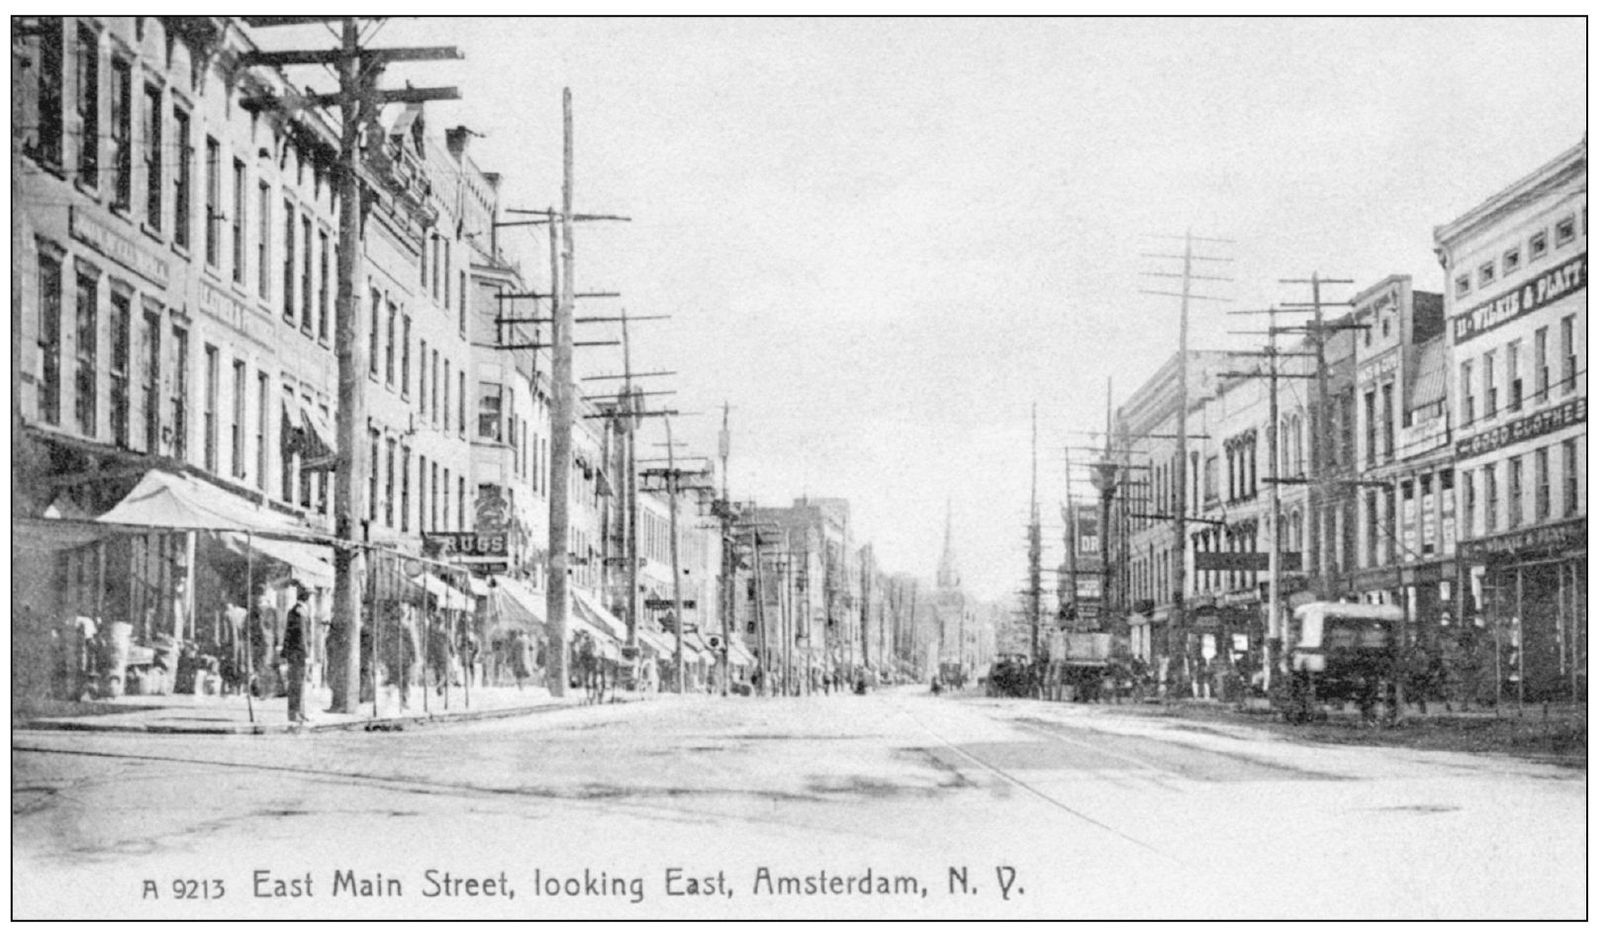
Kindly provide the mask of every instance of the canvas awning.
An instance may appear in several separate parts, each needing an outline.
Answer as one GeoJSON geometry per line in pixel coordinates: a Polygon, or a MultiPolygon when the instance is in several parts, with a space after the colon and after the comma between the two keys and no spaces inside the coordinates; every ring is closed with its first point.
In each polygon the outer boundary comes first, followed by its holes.
{"type": "Polygon", "coordinates": [[[491,590],[494,614],[498,617],[497,625],[510,625],[541,629],[546,623],[546,604],[542,597],[522,581],[509,578],[500,578],[491,590]]]}
{"type": "Polygon", "coordinates": [[[655,651],[660,656],[664,658],[672,658],[674,654],[674,641],[664,633],[640,625],[637,632],[639,642],[655,651]]]}
{"type": "Polygon", "coordinates": [[[573,613],[604,631],[616,641],[623,642],[627,639],[628,631],[624,623],[613,615],[602,603],[589,593],[579,589],[572,589],[573,613]]]}
{"type": "Polygon", "coordinates": [[[110,510],[96,518],[96,522],[179,530],[229,531],[248,531],[278,535],[306,535],[305,527],[285,515],[266,507],[260,507],[223,489],[186,476],[151,469],[130,492],[110,510]]]}
{"type": "Polygon", "coordinates": [[[758,665],[757,659],[740,639],[732,638],[728,644],[728,659],[731,665],[752,667],[758,665]]]}
{"type": "Polygon", "coordinates": [[[328,414],[317,409],[306,401],[288,393],[282,402],[281,445],[284,452],[301,455],[302,470],[324,470],[334,468],[336,443],[333,424],[328,414]]]}
{"type": "Polygon", "coordinates": [[[103,525],[93,521],[18,517],[12,519],[12,549],[14,557],[20,553],[47,554],[74,549],[92,544],[119,533],[118,527],[103,525]]]}
{"type": "Polygon", "coordinates": [[[450,586],[438,577],[425,572],[418,577],[407,578],[410,582],[423,587],[430,594],[436,598],[439,606],[451,610],[471,610],[475,607],[473,601],[460,591],[450,586]]]}
{"type": "Polygon", "coordinates": [[[244,557],[249,549],[252,557],[266,556],[289,566],[297,579],[315,587],[333,587],[335,574],[332,562],[332,552],[329,547],[314,544],[251,536],[245,533],[234,532],[223,534],[222,539],[227,547],[244,557]]]}

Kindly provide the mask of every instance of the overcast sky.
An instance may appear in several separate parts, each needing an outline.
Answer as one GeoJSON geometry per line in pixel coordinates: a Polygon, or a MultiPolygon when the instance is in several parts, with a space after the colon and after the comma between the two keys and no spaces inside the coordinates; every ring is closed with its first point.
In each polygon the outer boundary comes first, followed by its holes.
{"type": "MultiPolygon", "coordinates": [[[[1049,548],[1058,544],[1065,448],[1103,427],[1107,377],[1119,403],[1177,348],[1177,301],[1138,293],[1161,282],[1140,272],[1173,269],[1139,255],[1176,246],[1146,235],[1195,233],[1229,239],[1233,282],[1204,289],[1235,304],[1199,304],[1196,347],[1255,347],[1255,339],[1230,337],[1224,309],[1256,309],[1304,294],[1276,281],[1317,271],[1366,285],[1393,273],[1412,273],[1417,289],[1444,290],[1430,232],[1581,139],[1586,130],[1584,19],[1304,20],[809,20],[389,20],[372,44],[458,44],[465,61],[395,66],[388,83],[457,84],[463,101],[429,105],[431,132],[461,123],[483,134],[470,152],[483,169],[504,174],[503,205],[540,208],[559,201],[562,87],[575,94],[577,210],[629,214],[633,223],[578,227],[577,289],[621,291],[629,311],[675,315],[633,329],[637,369],[676,369],[674,407],[702,414],[675,423],[692,452],[714,454],[721,402],[732,403],[732,495],[777,505],[803,494],[849,498],[856,538],[873,542],[883,566],[931,577],[941,550],[945,499],[953,499],[958,566],[969,588],[986,597],[1009,595],[1025,585],[1031,403],[1040,407],[1040,485],[1049,548]]],[[[545,239],[509,234],[509,251],[544,282],[545,239]]],[[[619,370],[617,349],[583,349],[584,371],[619,370]]],[[[1084,473],[1073,472],[1075,493],[1091,496],[1084,473]]]]}

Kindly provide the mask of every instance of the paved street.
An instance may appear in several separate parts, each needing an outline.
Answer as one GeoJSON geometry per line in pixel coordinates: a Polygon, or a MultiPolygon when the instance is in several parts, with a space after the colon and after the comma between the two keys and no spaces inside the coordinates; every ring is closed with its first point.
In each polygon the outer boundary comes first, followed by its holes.
{"type": "Polygon", "coordinates": [[[1582,917],[1585,913],[1585,774],[1519,759],[1391,749],[1303,745],[1242,728],[1120,716],[1098,708],[905,692],[797,700],[672,698],[404,732],[212,737],[111,733],[13,732],[13,915],[101,917],[747,917],[1582,917]]]}

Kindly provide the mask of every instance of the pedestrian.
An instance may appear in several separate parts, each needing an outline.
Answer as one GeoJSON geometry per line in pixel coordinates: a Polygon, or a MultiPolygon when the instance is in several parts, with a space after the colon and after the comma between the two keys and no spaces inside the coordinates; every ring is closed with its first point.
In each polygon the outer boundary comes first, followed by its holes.
{"type": "Polygon", "coordinates": [[[284,638],[280,650],[280,657],[287,663],[287,676],[286,683],[289,721],[293,723],[304,723],[308,721],[303,702],[306,672],[307,648],[307,602],[308,596],[306,588],[298,583],[292,586],[294,602],[287,614],[284,638]]]}
{"type": "Polygon", "coordinates": [[[398,690],[400,708],[405,711],[409,708],[412,680],[416,670],[419,657],[418,634],[415,621],[416,613],[413,604],[393,604],[388,611],[394,631],[389,637],[387,675],[398,690]]]}
{"type": "Polygon", "coordinates": [[[514,629],[509,636],[507,647],[516,684],[516,688],[522,691],[524,683],[532,674],[532,656],[529,642],[523,629],[514,629]]]}
{"type": "Polygon", "coordinates": [[[1421,716],[1427,714],[1426,700],[1433,682],[1434,671],[1432,657],[1421,641],[1415,637],[1404,656],[1404,684],[1406,701],[1410,704],[1416,703],[1420,710],[1421,716]]]}

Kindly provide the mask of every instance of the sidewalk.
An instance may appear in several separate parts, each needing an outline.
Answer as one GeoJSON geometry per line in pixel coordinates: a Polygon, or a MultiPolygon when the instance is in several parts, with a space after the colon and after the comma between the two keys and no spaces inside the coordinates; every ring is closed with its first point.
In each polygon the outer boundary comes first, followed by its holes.
{"type": "MultiPolygon", "coordinates": [[[[57,703],[58,713],[47,707],[34,717],[14,723],[14,727],[52,730],[178,734],[274,734],[300,731],[397,730],[429,723],[470,721],[530,714],[585,705],[585,696],[573,693],[562,698],[552,697],[545,687],[500,687],[452,688],[445,700],[432,689],[428,694],[428,712],[423,687],[414,687],[406,713],[398,707],[396,690],[383,688],[377,713],[372,703],[364,703],[359,713],[340,714],[323,711],[330,702],[330,692],[323,688],[309,687],[305,707],[309,721],[298,726],[288,721],[287,698],[252,699],[249,707],[245,695],[213,696],[181,694],[162,696],[128,696],[92,703],[57,703]]],[[[622,701],[642,698],[636,693],[616,692],[609,698],[622,701]]]]}

